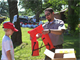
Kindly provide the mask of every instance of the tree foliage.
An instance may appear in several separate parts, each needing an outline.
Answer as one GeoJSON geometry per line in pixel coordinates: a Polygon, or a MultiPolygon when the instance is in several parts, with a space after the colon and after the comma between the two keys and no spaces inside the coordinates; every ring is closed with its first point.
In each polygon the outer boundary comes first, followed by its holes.
{"type": "Polygon", "coordinates": [[[68,7],[69,5],[68,9],[67,22],[70,26],[71,30],[76,31],[76,27],[78,26],[79,22],[79,2],[80,4],[79,0],[68,0],[68,7]]]}
{"type": "Polygon", "coordinates": [[[53,4],[52,5],[51,7],[52,7],[54,11],[61,11],[62,7],[62,5],[66,5],[68,3],[64,0],[43,0],[48,2],[47,3],[53,4]]]}
{"type": "MultiPolygon", "coordinates": [[[[62,2],[66,2],[63,0],[20,0],[20,6],[21,4],[23,9],[24,8],[27,10],[25,11],[31,11],[36,15],[36,19],[39,20],[39,16],[43,11],[45,9],[49,7],[51,7],[55,10],[61,11],[60,10],[63,8],[61,7],[63,4],[67,4],[62,2]],[[38,18],[37,19],[37,17],[38,17],[38,18]]],[[[26,12],[28,13],[30,12],[26,12]]]]}
{"type": "Polygon", "coordinates": [[[42,8],[41,4],[42,6],[42,1],[40,0],[19,0],[21,1],[20,4],[21,6],[22,4],[22,8],[24,8],[28,10],[31,10],[35,15],[36,13],[36,12],[40,10],[42,8]]]}
{"type": "Polygon", "coordinates": [[[20,0],[20,5],[22,5],[22,8],[28,9],[34,12],[35,13],[41,9],[45,9],[46,8],[51,7],[55,10],[54,11],[58,10],[59,12],[62,8],[62,5],[66,5],[67,4],[65,0],[42,0],[44,1],[40,0],[20,0]]]}
{"type": "Polygon", "coordinates": [[[0,14],[2,15],[6,15],[7,16],[9,12],[8,7],[8,3],[3,1],[0,1],[0,14]]]}

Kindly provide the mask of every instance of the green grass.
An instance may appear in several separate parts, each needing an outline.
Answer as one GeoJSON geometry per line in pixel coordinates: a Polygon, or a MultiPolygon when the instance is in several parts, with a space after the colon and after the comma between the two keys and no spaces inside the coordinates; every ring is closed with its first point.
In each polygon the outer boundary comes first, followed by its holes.
{"type": "MultiPolygon", "coordinates": [[[[41,52],[39,52],[39,56],[32,56],[31,53],[32,55],[31,45],[30,36],[27,32],[32,29],[28,28],[25,28],[21,27],[22,35],[22,42],[23,42],[19,47],[18,45],[15,49],[14,47],[15,56],[15,60],[39,60],[37,59],[42,60],[43,59],[45,55],[43,54],[45,49],[45,47],[41,49],[41,52]]],[[[5,34],[2,28],[2,26],[3,22],[0,26],[0,33],[1,31],[0,36],[0,56],[1,58],[2,45],[2,38],[4,35],[5,34]]],[[[41,39],[38,39],[39,46],[39,48],[42,42],[41,39]]],[[[4,21],[9,21],[9,19],[8,19],[4,21]]]]}
{"type": "MultiPolygon", "coordinates": [[[[39,56],[36,57],[35,55],[34,57],[30,54],[32,54],[31,45],[30,36],[27,32],[32,29],[28,28],[21,28],[22,32],[22,41],[23,41],[22,45],[19,46],[14,49],[15,51],[15,56],[16,60],[18,59],[21,60],[19,59],[23,60],[22,59],[26,60],[30,60],[31,59],[32,60],[43,59],[45,55],[43,54],[45,49],[45,47],[41,49],[41,52],[39,52],[39,56]],[[17,51],[16,52],[16,50],[17,50],[17,51]]],[[[39,46],[41,45],[42,41],[41,42],[39,38],[38,40],[39,46]]]]}
{"type": "Polygon", "coordinates": [[[47,18],[46,20],[42,20],[42,22],[45,22],[43,23],[48,22],[47,18]]]}
{"type": "MultiPolygon", "coordinates": [[[[14,49],[15,56],[15,60],[41,60],[45,58],[44,51],[45,51],[45,47],[41,49],[41,52],[39,52],[39,56],[32,56],[31,53],[32,55],[31,45],[30,36],[27,32],[32,29],[30,28],[25,28],[21,27],[22,35],[22,42],[23,42],[20,46],[16,46],[14,49]]],[[[80,42],[79,41],[79,37],[78,36],[76,37],[72,36],[64,35],[64,42],[63,47],[66,48],[74,48],[76,52],[76,57],[79,58],[80,58],[79,52],[80,50],[79,51],[79,46],[80,42]]],[[[0,26],[0,56],[1,58],[2,44],[2,37],[4,36],[4,32],[2,28],[2,23],[0,26]]],[[[39,46],[39,48],[42,42],[41,37],[39,40],[38,38],[39,46]]],[[[10,21],[8,19],[5,21],[10,21]]],[[[44,20],[45,22],[48,20],[44,20]]]]}
{"type": "Polygon", "coordinates": [[[74,48],[75,52],[77,58],[80,58],[80,51],[79,44],[80,44],[79,40],[79,36],[76,37],[72,36],[65,35],[64,38],[64,42],[63,47],[66,48],[74,48]]]}

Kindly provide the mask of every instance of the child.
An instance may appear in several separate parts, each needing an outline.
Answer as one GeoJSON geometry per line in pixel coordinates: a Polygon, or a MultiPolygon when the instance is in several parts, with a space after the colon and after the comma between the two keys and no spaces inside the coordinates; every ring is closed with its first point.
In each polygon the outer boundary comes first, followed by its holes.
{"type": "Polygon", "coordinates": [[[12,41],[9,36],[11,36],[13,33],[18,31],[13,25],[11,22],[7,22],[3,24],[3,29],[4,27],[5,34],[2,40],[2,55],[1,60],[15,60],[14,57],[14,50],[12,41]]]}

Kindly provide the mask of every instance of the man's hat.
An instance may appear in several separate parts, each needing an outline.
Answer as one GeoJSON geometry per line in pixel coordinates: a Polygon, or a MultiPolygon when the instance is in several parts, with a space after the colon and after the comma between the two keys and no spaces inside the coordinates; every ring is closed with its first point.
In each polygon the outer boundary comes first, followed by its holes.
{"type": "Polygon", "coordinates": [[[12,30],[16,32],[18,31],[13,25],[13,23],[9,22],[7,22],[3,24],[3,28],[11,29],[12,30]]]}

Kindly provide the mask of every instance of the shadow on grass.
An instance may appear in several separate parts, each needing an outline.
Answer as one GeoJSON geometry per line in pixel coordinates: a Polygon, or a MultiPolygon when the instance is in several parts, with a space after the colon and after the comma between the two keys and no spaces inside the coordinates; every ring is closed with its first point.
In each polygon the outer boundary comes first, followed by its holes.
{"type": "Polygon", "coordinates": [[[28,43],[23,43],[19,45],[14,45],[14,50],[17,46],[18,48],[15,50],[16,53],[18,51],[25,47],[28,45],[28,43]],[[19,47],[18,46],[19,46],[19,47]]]}
{"type": "MultiPolygon", "coordinates": [[[[0,55],[1,55],[2,55],[2,51],[0,49],[0,55]]],[[[1,60],[1,56],[0,57],[1,60]]]]}
{"type": "Polygon", "coordinates": [[[79,41],[79,37],[75,37],[67,35],[65,35],[64,38],[64,42],[63,47],[66,48],[74,48],[75,52],[77,58],[80,58],[80,50],[79,46],[80,42],[79,41]]]}

